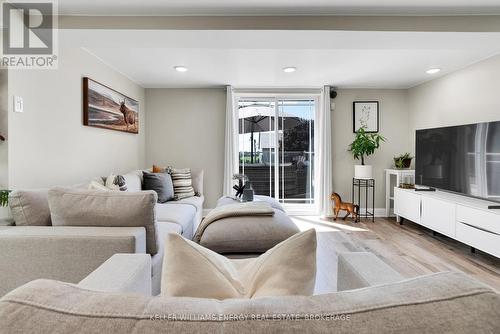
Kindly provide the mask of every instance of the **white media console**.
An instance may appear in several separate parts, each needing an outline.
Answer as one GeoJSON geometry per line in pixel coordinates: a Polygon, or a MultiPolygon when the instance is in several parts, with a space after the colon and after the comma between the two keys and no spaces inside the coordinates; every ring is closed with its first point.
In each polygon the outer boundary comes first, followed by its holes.
{"type": "Polygon", "coordinates": [[[475,248],[500,258],[500,210],[489,210],[488,205],[499,204],[441,191],[430,192],[418,191],[411,189],[403,189],[395,187],[394,192],[394,211],[397,216],[402,217],[475,248]]]}

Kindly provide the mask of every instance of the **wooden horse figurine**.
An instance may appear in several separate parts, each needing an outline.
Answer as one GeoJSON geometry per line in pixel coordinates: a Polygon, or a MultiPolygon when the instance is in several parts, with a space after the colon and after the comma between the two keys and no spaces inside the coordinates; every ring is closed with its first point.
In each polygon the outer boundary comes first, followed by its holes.
{"type": "Polygon", "coordinates": [[[353,222],[357,222],[359,217],[359,205],[354,205],[353,203],[343,202],[339,194],[337,193],[332,193],[331,198],[331,199],[334,203],[334,208],[333,208],[335,215],[334,220],[337,220],[338,216],[340,210],[347,211],[347,214],[341,219],[345,220],[349,215],[352,215],[353,222]]]}

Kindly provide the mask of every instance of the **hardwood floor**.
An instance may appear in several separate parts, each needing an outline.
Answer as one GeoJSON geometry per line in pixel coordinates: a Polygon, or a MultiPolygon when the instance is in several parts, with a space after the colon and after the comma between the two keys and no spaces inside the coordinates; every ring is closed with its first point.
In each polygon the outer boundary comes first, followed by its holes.
{"type": "Polygon", "coordinates": [[[433,235],[432,231],[421,226],[405,221],[403,225],[399,225],[394,219],[376,218],[374,223],[368,222],[353,223],[349,221],[334,220],[325,220],[312,216],[294,216],[292,220],[303,230],[314,228],[318,231],[318,240],[317,261],[318,269],[316,287],[316,293],[324,293],[336,291],[337,254],[343,252],[369,251],[375,254],[407,278],[443,271],[461,271],[500,291],[500,259],[478,251],[474,254],[470,252],[470,247],[442,235],[433,235]]]}

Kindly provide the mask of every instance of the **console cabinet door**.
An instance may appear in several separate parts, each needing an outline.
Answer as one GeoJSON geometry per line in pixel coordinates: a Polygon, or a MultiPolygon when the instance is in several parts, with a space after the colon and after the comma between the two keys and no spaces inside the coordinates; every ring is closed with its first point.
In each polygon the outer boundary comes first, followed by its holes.
{"type": "Polygon", "coordinates": [[[421,224],[431,229],[448,236],[455,237],[456,231],[455,232],[456,224],[456,205],[453,203],[429,197],[422,196],[422,203],[421,224]]]}
{"type": "Polygon", "coordinates": [[[421,204],[420,200],[421,196],[413,192],[406,190],[395,188],[394,193],[394,208],[395,214],[409,220],[414,222],[420,224],[420,216],[421,204]]]}

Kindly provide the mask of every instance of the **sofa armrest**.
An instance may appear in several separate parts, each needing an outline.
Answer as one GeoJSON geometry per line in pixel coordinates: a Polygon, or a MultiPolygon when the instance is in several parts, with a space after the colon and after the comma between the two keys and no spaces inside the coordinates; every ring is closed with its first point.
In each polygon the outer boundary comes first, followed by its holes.
{"type": "Polygon", "coordinates": [[[41,278],[58,280],[73,283],[77,283],[98,267],[115,253],[145,253],[145,230],[141,227],[77,227],[55,226],[20,226],[0,230],[0,296],[15,288],[33,280],[41,278]]]}
{"type": "Polygon", "coordinates": [[[391,283],[403,280],[405,278],[397,272],[375,255],[375,254],[367,252],[347,252],[338,254],[337,291],[341,291],[361,288],[376,285],[391,283]]]}
{"type": "Polygon", "coordinates": [[[107,260],[100,266],[77,284],[79,287],[91,290],[110,292],[123,292],[138,293],[151,296],[151,257],[147,254],[115,254],[107,260]]]}

